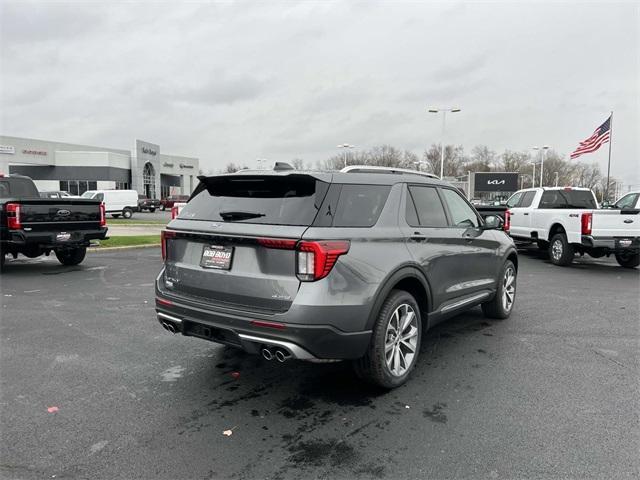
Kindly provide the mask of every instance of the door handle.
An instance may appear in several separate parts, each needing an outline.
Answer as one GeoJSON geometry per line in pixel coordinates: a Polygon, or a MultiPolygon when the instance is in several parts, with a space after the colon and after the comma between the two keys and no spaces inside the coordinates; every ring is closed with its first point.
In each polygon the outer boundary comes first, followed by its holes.
{"type": "Polygon", "coordinates": [[[530,213],[525,213],[522,215],[528,216],[529,214],[530,213]]]}
{"type": "Polygon", "coordinates": [[[418,232],[414,232],[414,234],[410,236],[410,239],[414,241],[419,242],[425,241],[427,237],[423,235],[422,235],[418,232]]]}

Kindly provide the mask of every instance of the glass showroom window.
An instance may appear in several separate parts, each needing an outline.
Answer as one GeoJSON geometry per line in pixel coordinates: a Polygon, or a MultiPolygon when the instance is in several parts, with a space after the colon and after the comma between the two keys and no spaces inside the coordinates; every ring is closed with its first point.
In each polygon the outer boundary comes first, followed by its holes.
{"type": "Polygon", "coordinates": [[[69,192],[71,195],[78,196],[89,190],[97,190],[97,181],[75,180],[69,180],[67,181],[60,181],[60,190],[69,192]]]}

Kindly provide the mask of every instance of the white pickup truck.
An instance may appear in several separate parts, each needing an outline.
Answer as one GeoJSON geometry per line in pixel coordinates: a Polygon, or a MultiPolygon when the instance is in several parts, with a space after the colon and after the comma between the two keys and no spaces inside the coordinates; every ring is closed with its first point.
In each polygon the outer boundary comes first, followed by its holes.
{"type": "Polygon", "coordinates": [[[555,188],[535,188],[518,191],[507,201],[507,211],[505,215],[505,229],[515,240],[536,243],[540,249],[548,250],[550,259],[554,264],[565,266],[572,263],[575,253],[586,254],[596,258],[613,254],[620,265],[631,269],[639,265],[640,239],[640,212],[637,208],[599,209],[598,204],[591,190],[584,188],[556,187],[555,188]]]}

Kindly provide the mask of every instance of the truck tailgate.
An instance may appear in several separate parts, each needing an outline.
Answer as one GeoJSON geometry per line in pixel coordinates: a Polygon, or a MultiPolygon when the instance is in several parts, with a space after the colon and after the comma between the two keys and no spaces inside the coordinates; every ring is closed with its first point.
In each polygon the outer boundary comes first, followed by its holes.
{"type": "Polygon", "coordinates": [[[592,237],[640,237],[640,210],[593,210],[592,229],[592,237]]]}
{"type": "Polygon", "coordinates": [[[98,228],[100,223],[100,202],[93,200],[75,199],[25,199],[15,202],[20,204],[20,218],[23,228],[33,231],[42,231],[54,228],[69,231],[91,228],[98,228]]]}

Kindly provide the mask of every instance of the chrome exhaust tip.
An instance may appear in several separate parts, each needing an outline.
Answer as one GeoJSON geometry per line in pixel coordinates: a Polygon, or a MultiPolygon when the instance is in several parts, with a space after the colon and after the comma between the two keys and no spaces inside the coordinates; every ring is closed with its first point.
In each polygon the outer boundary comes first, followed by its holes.
{"type": "Polygon", "coordinates": [[[166,330],[173,334],[176,334],[177,332],[177,331],[176,327],[172,324],[167,322],[163,322],[162,325],[166,330]]]}
{"type": "Polygon", "coordinates": [[[280,362],[283,363],[291,357],[290,353],[282,349],[277,349],[275,355],[276,359],[280,362]]]}
{"type": "Polygon", "coordinates": [[[261,351],[262,355],[264,359],[269,361],[273,359],[274,357],[271,351],[267,348],[263,348],[261,351]]]}
{"type": "Polygon", "coordinates": [[[168,324],[165,322],[161,322],[162,327],[166,330],[168,330],[168,324]]]}

